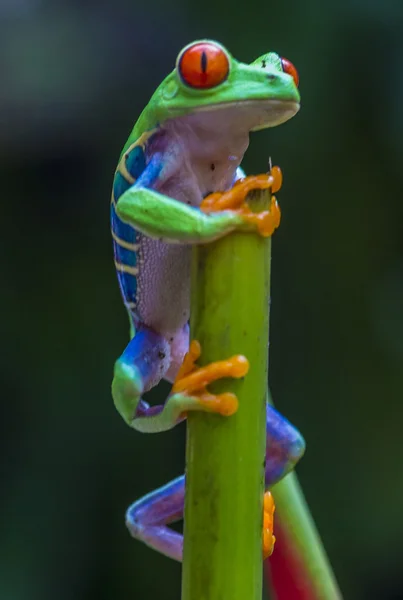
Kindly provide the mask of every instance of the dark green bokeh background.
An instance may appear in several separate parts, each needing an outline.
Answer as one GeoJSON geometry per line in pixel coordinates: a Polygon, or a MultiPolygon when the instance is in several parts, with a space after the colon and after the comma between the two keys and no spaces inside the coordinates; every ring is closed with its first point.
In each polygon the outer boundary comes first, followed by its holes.
{"type": "Polygon", "coordinates": [[[184,428],[151,437],[131,431],[116,413],[109,393],[113,363],[128,341],[128,327],[113,269],[108,218],[111,182],[117,158],[135,119],[186,43],[204,36],[219,39],[237,58],[247,61],[273,49],[295,62],[301,78],[302,110],[294,120],[275,130],[254,134],[244,164],[249,173],[265,171],[269,155],[282,168],[286,179],[279,196],[283,213],[282,225],[274,240],[272,295],[270,380],[277,405],[305,434],[308,452],[297,470],[346,598],[403,598],[402,550],[403,284],[403,2],[367,0],[265,2],[254,0],[238,4],[225,0],[210,3],[71,0],[2,0],[0,7],[0,162],[2,189],[2,280],[1,443],[2,468],[0,562],[0,598],[6,600],[122,600],[138,598],[179,599],[181,567],[129,538],[123,523],[124,510],[135,498],[182,472],[184,461],[184,428]]]}

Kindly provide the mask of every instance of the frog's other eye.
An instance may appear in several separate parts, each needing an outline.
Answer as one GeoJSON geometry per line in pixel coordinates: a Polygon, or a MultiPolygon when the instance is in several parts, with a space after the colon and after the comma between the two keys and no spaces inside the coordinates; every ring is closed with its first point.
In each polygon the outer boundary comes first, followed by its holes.
{"type": "Polygon", "coordinates": [[[298,87],[299,83],[299,76],[297,70],[293,64],[287,59],[285,58],[281,58],[281,62],[283,71],[284,72],[292,76],[294,80],[295,85],[298,87]]]}
{"type": "Polygon", "coordinates": [[[205,89],[213,88],[223,82],[227,77],[229,73],[229,60],[227,55],[221,47],[211,42],[198,42],[191,46],[187,47],[179,57],[177,64],[178,71],[184,83],[194,88],[205,89]]]}

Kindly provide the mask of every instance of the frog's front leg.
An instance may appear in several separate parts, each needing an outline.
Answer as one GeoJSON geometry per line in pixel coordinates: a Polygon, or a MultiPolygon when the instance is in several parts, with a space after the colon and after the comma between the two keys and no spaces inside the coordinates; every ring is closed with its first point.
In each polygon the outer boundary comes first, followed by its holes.
{"type": "Polygon", "coordinates": [[[271,235],[280,222],[280,211],[274,198],[269,209],[257,214],[252,212],[245,201],[247,195],[251,190],[271,188],[275,192],[281,185],[281,177],[275,169],[269,174],[247,177],[236,182],[229,191],[212,193],[204,199],[200,209],[192,207],[160,193],[153,188],[159,181],[157,176],[150,177],[153,166],[152,161],[140,178],[120,197],[116,206],[116,212],[120,219],[128,223],[149,237],[162,239],[167,242],[194,243],[206,243],[222,237],[236,229],[256,231],[265,236],[271,235]]]}
{"type": "MultiPolygon", "coordinates": [[[[167,525],[183,518],[185,486],[185,477],[181,476],[162,487],[141,498],[130,506],[126,515],[126,524],[132,536],[142,541],[156,550],[178,561],[182,561],[183,543],[183,536],[171,529],[167,525]]],[[[267,404],[266,413],[266,453],[265,488],[269,488],[291,471],[304,453],[305,446],[303,438],[295,428],[271,406],[267,404]]],[[[266,493],[264,500],[262,543],[263,558],[270,555],[274,544],[273,529],[273,520],[274,504],[271,496],[266,493]]]]}
{"type": "Polygon", "coordinates": [[[249,364],[245,357],[239,355],[198,368],[195,364],[201,353],[200,345],[193,341],[174,382],[171,393],[164,405],[150,407],[141,398],[142,393],[157,383],[168,371],[171,362],[170,347],[166,339],[160,334],[143,325],[139,328],[122,355],[115,364],[114,377],[112,384],[112,393],[115,405],[126,422],[133,428],[143,432],[158,432],[173,428],[190,411],[198,411],[214,412],[228,417],[236,412],[238,404],[236,396],[230,393],[216,395],[209,393],[206,387],[209,383],[225,377],[243,377],[248,372],[249,364]]]}

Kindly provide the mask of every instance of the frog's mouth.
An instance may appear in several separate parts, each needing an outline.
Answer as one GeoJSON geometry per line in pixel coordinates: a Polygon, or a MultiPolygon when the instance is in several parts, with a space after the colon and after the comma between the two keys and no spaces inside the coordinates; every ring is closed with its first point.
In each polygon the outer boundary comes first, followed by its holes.
{"type": "Polygon", "coordinates": [[[182,119],[187,121],[191,124],[208,127],[222,129],[224,125],[224,121],[236,131],[254,131],[279,125],[292,118],[299,110],[300,104],[294,100],[264,99],[254,99],[250,100],[245,100],[226,102],[201,106],[191,108],[189,112],[180,116],[170,115],[177,120],[182,119]]]}
{"type": "MultiPolygon", "coordinates": [[[[228,119],[232,116],[249,127],[249,131],[254,131],[279,125],[292,118],[299,110],[300,104],[292,100],[252,100],[235,102],[231,102],[199,107],[194,112],[198,114],[201,113],[228,111],[228,119]]],[[[220,113],[219,118],[224,118],[220,113]]]]}

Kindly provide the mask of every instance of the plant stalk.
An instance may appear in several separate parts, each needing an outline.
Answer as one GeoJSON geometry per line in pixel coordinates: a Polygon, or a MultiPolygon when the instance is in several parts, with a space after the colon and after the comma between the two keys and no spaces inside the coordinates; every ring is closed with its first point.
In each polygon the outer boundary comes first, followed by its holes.
{"type": "MultiPolygon", "coordinates": [[[[199,363],[204,364],[242,354],[248,358],[250,365],[249,373],[242,379],[226,379],[209,386],[210,391],[217,393],[228,391],[236,394],[240,403],[236,415],[228,417],[204,413],[193,413],[188,416],[186,462],[186,492],[184,522],[184,549],[182,591],[182,600],[261,600],[262,588],[262,522],[263,512],[266,396],[268,355],[269,297],[271,240],[252,233],[235,232],[211,244],[196,246],[193,251],[191,313],[191,339],[196,339],[201,343],[202,353],[199,363]]],[[[249,193],[248,200],[252,209],[258,211],[270,205],[270,191],[249,193]]]]}

